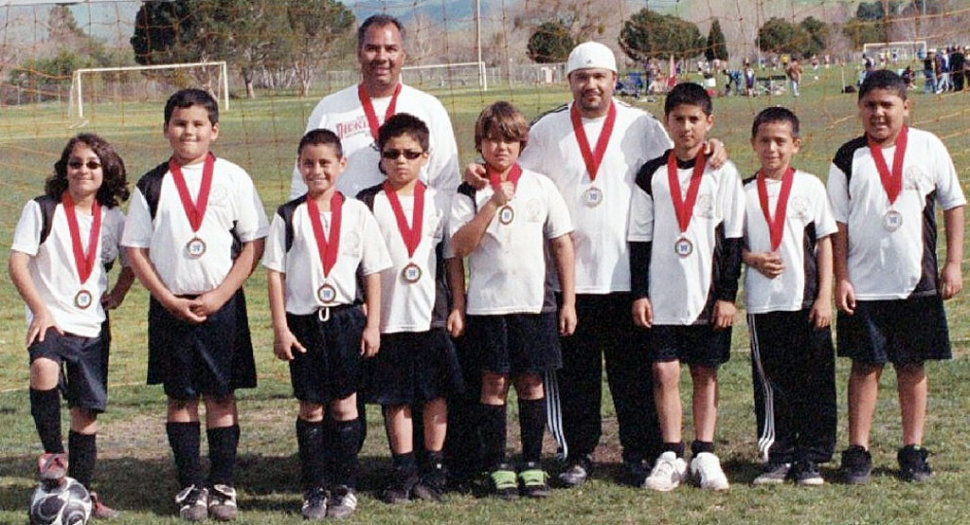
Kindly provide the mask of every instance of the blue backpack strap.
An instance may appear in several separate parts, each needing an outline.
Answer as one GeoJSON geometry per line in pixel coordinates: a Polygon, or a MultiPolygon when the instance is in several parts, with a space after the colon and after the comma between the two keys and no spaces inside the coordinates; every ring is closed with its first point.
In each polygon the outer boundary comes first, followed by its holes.
{"type": "Polygon", "coordinates": [[[56,206],[60,201],[52,197],[45,195],[34,198],[34,201],[37,202],[41,209],[42,215],[42,224],[39,245],[44,243],[49,236],[52,228],[53,218],[56,206]]]}

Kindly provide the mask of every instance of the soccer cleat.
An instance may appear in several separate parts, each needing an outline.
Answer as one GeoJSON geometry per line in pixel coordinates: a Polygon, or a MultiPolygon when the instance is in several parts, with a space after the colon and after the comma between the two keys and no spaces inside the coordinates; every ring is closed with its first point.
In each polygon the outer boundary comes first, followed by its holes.
{"type": "Polygon", "coordinates": [[[175,500],[179,510],[179,516],[186,521],[202,521],[208,518],[208,493],[207,489],[193,485],[186,487],[176,495],[175,500]]]}
{"type": "Polygon", "coordinates": [[[729,483],[726,476],[723,471],[718,457],[714,454],[709,452],[703,452],[694,456],[690,464],[691,475],[697,483],[700,488],[719,491],[729,489],[729,483]]]}
{"type": "Polygon", "coordinates": [[[795,462],[794,473],[795,482],[801,486],[820,486],[824,484],[824,480],[820,473],[816,464],[811,460],[795,462]]]}
{"type": "Polygon", "coordinates": [[[871,452],[858,445],[852,445],[842,452],[841,464],[841,468],[844,481],[848,484],[857,485],[868,484],[872,468],[871,452]]]}
{"type": "Polygon", "coordinates": [[[919,482],[928,480],[933,476],[933,472],[927,460],[930,452],[926,449],[916,445],[907,445],[898,451],[897,457],[900,467],[900,478],[905,481],[919,482]]]}
{"type": "Polygon", "coordinates": [[[429,466],[429,470],[422,475],[420,481],[412,488],[412,495],[419,499],[429,501],[439,501],[447,486],[447,472],[443,464],[439,462],[429,466]]]}
{"type": "Polygon", "coordinates": [[[91,516],[96,519],[101,520],[110,520],[118,517],[121,513],[104,504],[100,496],[97,492],[92,491],[89,493],[92,504],[91,516]]]}
{"type": "Polygon", "coordinates": [[[327,508],[327,495],[325,490],[321,487],[316,487],[307,491],[304,496],[304,500],[301,509],[301,514],[305,520],[315,520],[322,519],[326,516],[327,508]]]}
{"type": "Polygon", "coordinates": [[[514,471],[510,470],[508,466],[503,464],[490,473],[491,489],[493,494],[498,497],[505,500],[512,500],[518,498],[518,485],[516,475],[514,471]]]}
{"type": "Polygon", "coordinates": [[[234,488],[228,485],[216,484],[209,490],[208,505],[209,516],[218,521],[230,521],[235,519],[237,513],[236,492],[234,488]]]}
{"type": "Polygon", "coordinates": [[[571,488],[580,486],[586,482],[592,470],[592,463],[591,458],[587,455],[583,455],[576,458],[569,458],[566,463],[566,467],[558,474],[557,479],[560,485],[565,488],[571,488]]]}
{"type": "Polygon", "coordinates": [[[58,483],[67,476],[68,460],[67,453],[44,453],[38,457],[38,479],[43,482],[50,483],[58,483]]]}
{"type": "Polygon", "coordinates": [[[545,498],[551,495],[551,491],[547,482],[548,474],[540,468],[542,467],[537,463],[529,462],[524,464],[518,475],[518,480],[522,495],[529,498],[545,498]]]}
{"type": "Polygon", "coordinates": [[[625,464],[629,481],[633,487],[642,487],[651,470],[651,467],[648,461],[644,459],[625,461],[625,464]]]}
{"type": "Polygon", "coordinates": [[[666,451],[658,457],[650,474],[645,480],[643,484],[644,488],[665,492],[673,490],[678,487],[683,480],[687,477],[687,465],[683,458],[677,457],[676,453],[671,451],[666,451]]]}
{"type": "Polygon", "coordinates": [[[354,489],[348,487],[344,485],[340,485],[331,490],[331,499],[330,504],[326,510],[326,516],[330,518],[342,519],[347,518],[353,514],[357,505],[357,499],[354,489]]]}
{"type": "Polygon", "coordinates": [[[781,484],[791,475],[792,463],[774,463],[767,466],[764,472],[753,480],[753,485],[758,485],[781,484]]]}

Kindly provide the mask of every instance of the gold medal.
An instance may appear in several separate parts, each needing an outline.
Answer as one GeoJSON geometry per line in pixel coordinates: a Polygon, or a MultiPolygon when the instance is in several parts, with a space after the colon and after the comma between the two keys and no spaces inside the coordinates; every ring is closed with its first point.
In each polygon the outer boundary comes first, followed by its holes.
{"type": "Polygon", "coordinates": [[[186,252],[189,257],[193,259],[197,259],[201,257],[206,251],[206,245],[204,241],[198,237],[195,237],[186,244],[186,252]]]}
{"type": "Polygon", "coordinates": [[[883,225],[886,230],[890,232],[894,232],[902,226],[903,218],[901,213],[893,209],[891,209],[885,213],[883,217],[883,225]]]}
{"type": "Polygon", "coordinates": [[[506,205],[499,209],[499,222],[504,225],[512,224],[515,214],[513,209],[508,205],[506,205]]]}
{"type": "Polygon", "coordinates": [[[693,245],[691,241],[685,237],[681,237],[677,239],[674,245],[674,251],[680,258],[685,258],[691,255],[693,251],[693,245]]]}
{"type": "Polygon", "coordinates": [[[401,275],[404,281],[410,284],[416,283],[421,279],[422,275],[422,271],[420,267],[415,263],[411,262],[402,269],[401,275]]]}
{"type": "Polygon", "coordinates": [[[337,295],[336,289],[332,285],[328,284],[324,284],[318,288],[317,292],[317,296],[320,301],[325,304],[331,304],[335,302],[337,295]]]}
{"type": "Polygon", "coordinates": [[[88,290],[82,289],[75,295],[74,302],[75,306],[80,309],[84,310],[90,307],[93,301],[93,296],[88,290]]]}

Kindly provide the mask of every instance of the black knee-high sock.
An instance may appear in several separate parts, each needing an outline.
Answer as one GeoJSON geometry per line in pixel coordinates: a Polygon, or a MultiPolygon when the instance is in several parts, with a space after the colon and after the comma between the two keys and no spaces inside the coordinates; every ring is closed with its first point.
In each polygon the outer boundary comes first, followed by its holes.
{"type": "Polygon", "coordinates": [[[31,409],[31,414],[34,420],[35,426],[42,443],[45,453],[64,453],[62,438],[60,408],[60,396],[58,388],[47,390],[40,390],[30,389],[29,393],[31,409]]]}
{"type": "Polygon", "coordinates": [[[317,422],[312,422],[297,418],[296,423],[296,430],[301,468],[301,478],[304,490],[310,490],[324,485],[324,469],[325,463],[324,438],[325,430],[323,421],[317,422]]]}
{"type": "Polygon", "coordinates": [[[360,419],[345,421],[332,421],[333,453],[333,465],[332,482],[337,485],[344,485],[350,488],[356,488],[359,469],[360,419]]]}
{"type": "Polygon", "coordinates": [[[481,418],[480,422],[482,439],[484,448],[484,463],[489,470],[493,470],[506,463],[506,448],[507,432],[506,405],[496,405],[480,404],[480,411],[481,418]]]}
{"type": "Polygon", "coordinates": [[[541,458],[543,435],[546,424],[545,398],[534,400],[524,400],[520,399],[518,403],[520,428],[522,447],[522,462],[527,463],[538,463],[541,458]]]}
{"type": "Polygon", "coordinates": [[[178,478],[180,489],[193,485],[201,486],[203,481],[201,471],[200,448],[200,422],[194,422],[182,423],[178,422],[168,422],[166,427],[169,443],[172,449],[178,473],[178,478]]]}
{"type": "Polygon", "coordinates": [[[234,468],[236,460],[240,430],[238,424],[227,427],[211,428],[207,429],[207,438],[209,447],[210,469],[209,481],[211,485],[222,485],[234,486],[234,468]]]}
{"type": "Polygon", "coordinates": [[[71,430],[69,434],[68,446],[69,456],[68,475],[76,480],[89,489],[93,476],[97,455],[96,434],[82,434],[71,430]]]}

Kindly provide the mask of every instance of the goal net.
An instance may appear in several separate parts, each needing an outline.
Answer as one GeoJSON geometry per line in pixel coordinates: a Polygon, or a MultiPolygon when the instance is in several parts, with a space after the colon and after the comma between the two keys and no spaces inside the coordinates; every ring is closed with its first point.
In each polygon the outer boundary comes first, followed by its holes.
{"type": "Polygon", "coordinates": [[[70,94],[69,117],[78,121],[85,122],[97,117],[99,110],[116,114],[120,105],[132,102],[144,102],[163,101],[176,90],[186,88],[198,88],[208,90],[220,103],[220,109],[225,110],[229,108],[227,65],[225,61],[177,64],[77,69],[73,74],[70,94]]]}
{"type": "Polygon", "coordinates": [[[879,61],[882,65],[891,64],[907,64],[912,61],[921,59],[926,56],[927,46],[926,41],[921,40],[919,41],[901,41],[889,42],[867,43],[863,44],[863,52],[866,56],[879,61]]]}
{"type": "Polygon", "coordinates": [[[488,87],[487,72],[485,62],[466,62],[462,63],[438,64],[406,67],[402,68],[402,79],[404,83],[422,89],[432,89],[436,88],[459,89],[466,87],[471,87],[485,91],[488,87]]]}

